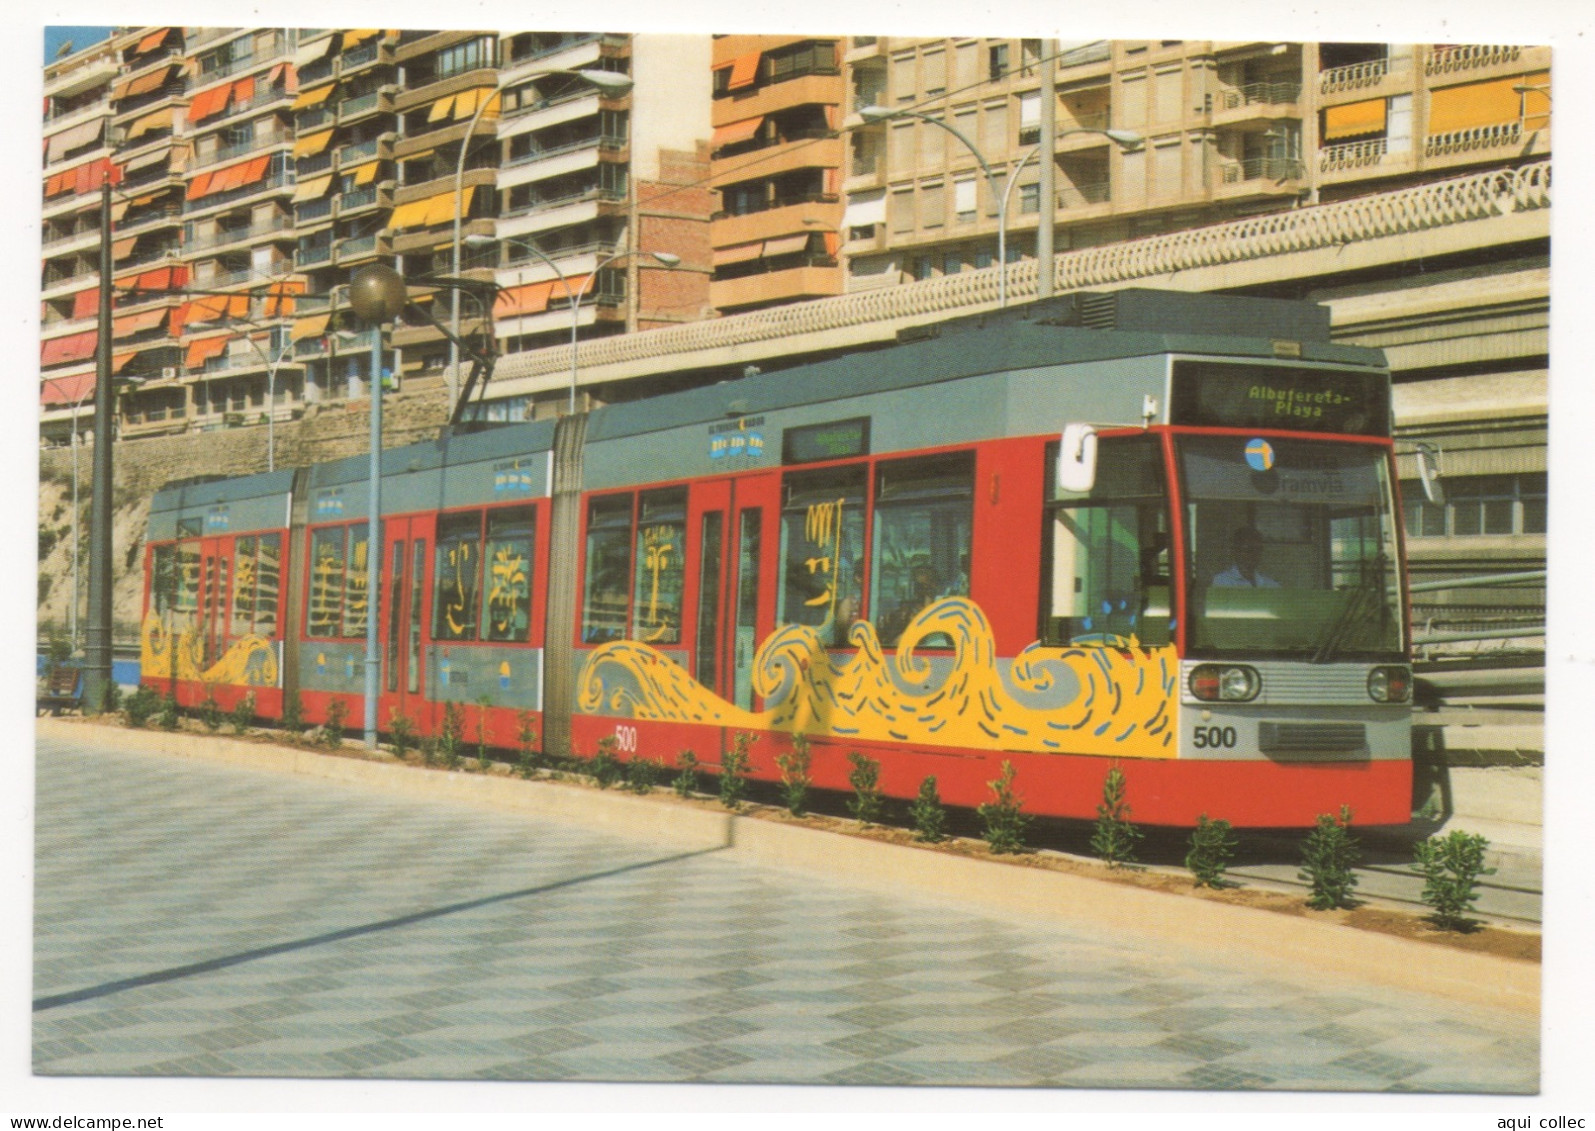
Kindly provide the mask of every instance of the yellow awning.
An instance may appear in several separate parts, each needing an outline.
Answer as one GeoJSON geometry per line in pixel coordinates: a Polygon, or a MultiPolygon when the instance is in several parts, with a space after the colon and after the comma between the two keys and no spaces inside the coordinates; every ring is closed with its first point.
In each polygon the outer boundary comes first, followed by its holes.
{"type": "Polygon", "coordinates": [[[379,34],[379,29],[355,29],[343,31],[342,50],[347,51],[354,47],[379,34]]]}
{"type": "Polygon", "coordinates": [[[301,110],[319,105],[327,99],[337,84],[329,84],[329,85],[306,91],[301,91],[289,109],[296,110],[301,110]]]}
{"type": "Polygon", "coordinates": [[[322,314],[301,319],[295,322],[290,333],[291,340],[296,342],[310,338],[322,336],[330,319],[330,314],[322,314]]]}
{"type": "Polygon", "coordinates": [[[317,199],[324,196],[332,179],[331,173],[324,176],[300,182],[296,185],[292,200],[296,204],[317,199]]]}
{"type": "MultiPolygon", "coordinates": [[[[478,107],[488,100],[496,98],[498,91],[494,88],[479,88],[465,91],[456,97],[452,116],[457,120],[465,120],[477,113],[478,107]]],[[[493,116],[497,109],[490,104],[481,112],[484,118],[493,116]]]]}
{"type": "MultiPolygon", "coordinates": [[[[455,216],[455,193],[449,192],[432,198],[428,202],[429,206],[425,223],[428,227],[452,222],[455,216]]],[[[463,217],[469,213],[475,186],[468,186],[462,191],[458,213],[463,217]]]]}
{"type": "Polygon", "coordinates": [[[1386,99],[1375,99],[1340,106],[1330,107],[1324,111],[1324,140],[1328,141],[1376,133],[1384,130],[1386,126],[1386,99]]]}
{"type": "Polygon", "coordinates": [[[1430,90],[1428,135],[1433,135],[1479,127],[1515,123],[1527,109],[1527,101],[1538,93],[1531,91],[1521,96],[1513,88],[1518,86],[1533,87],[1548,84],[1549,76],[1544,72],[1524,78],[1514,77],[1430,90]]]}
{"type": "Polygon", "coordinates": [[[449,116],[456,100],[455,96],[445,96],[433,104],[428,115],[428,123],[434,123],[443,120],[449,116]]]}
{"type": "Polygon", "coordinates": [[[173,111],[171,107],[167,107],[137,120],[129,127],[126,140],[131,141],[140,137],[152,130],[163,128],[169,129],[173,123],[173,111]]]}
{"type": "Polygon", "coordinates": [[[351,171],[347,171],[346,175],[353,176],[352,184],[357,187],[363,186],[372,183],[376,178],[380,162],[372,161],[357,167],[351,171]]]}
{"type": "Polygon", "coordinates": [[[386,226],[391,230],[400,230],[426,225],[427,215],[431,205],[431,199],[423,199],[394,207],[386,226]]]}
{"type": "Polygon", "coordinates": [[[296,158],[302,158],[316,155],[323,151],[330,141],[333,131],[330,129],[302,136],[295,141],[293,153],[296,158]]]}

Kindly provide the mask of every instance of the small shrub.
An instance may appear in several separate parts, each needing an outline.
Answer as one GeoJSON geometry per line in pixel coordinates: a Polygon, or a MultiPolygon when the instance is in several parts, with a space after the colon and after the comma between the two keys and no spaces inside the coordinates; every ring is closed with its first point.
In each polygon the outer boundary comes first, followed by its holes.
{"type": "Polygon", "coordinates": [[[329,702],[326,721],[322,731],[322,743],[330,749],[337,749],[342,745],[344,728],[347,720],[348,704],[341,696],[333,696],[329,702]]]}
{"type": "Polygon", "coordinates": [[[105,683],[103,691],[102,706],[101,714],[113,714],[120,710],[122,699],[121,687],[113,679],[105,683]]]}
{"type": "Polygon", "coordinates": [[[142,686],[126,699],[123,708],[126,724],[132,728],[142,728],[157,711],[162,701],[152,688],[142,686]]]}
{"type": "Polygon", "coordinates": [[[746,774],[751,764],[749,752],[755,736],[745,732],[739,732],[733,736],[731,748],[723,755],[720,783],[720,802],[728,809],[735,810],[740,807],[746,784],[746,774]]]}
{"type": "Polygon", "coordinates": [[[657,784],[661,764],[653,760],[644,758],[638,758],[626,763],[626,784],[631,791],[641,795],[649,794],[657,784]]]}
{"type": "Polygon", "coordinates": [[[1004,761],[998,779],[987,784],[993,793],[993,800],[977,807],[977,814],[984,824],[984,836],[991,851],[998,854],[1019,853],[1026,851],[1024,837],[1031,819],[1022,812],[1022,798],[1012,789],[1016,772],[1011,762],[1004,761]]]}
{"type": "Polygon", "coordinates": [[[616,739],[612,736],[606,736],[598,740],[596,753],[589,765],[589,772],[600,789],[606,789],[620,781],[624,775],[624,768],[615,756],[618,746],[616,739]]]}
{"type": "Polygon", "coordinates": [[[1239,842],[1232,835],[1230,823],[1226,820],[1212,820],[1204,813],[1199,816],[1191,837],[1191,846],[1185,858],[1185,866],[1192,872],[1196,887],[1221,888],[1232,885],[1223,876],[1239,842]]]}
{"type": "Polygon", "coordinates": [[[283,712],[281,721],[283,729],[294,735],[303,734],[306,729],[301,698],[297,690],[292,690],[285,693],[283,712]]]}
{"type": "Polygon", "coordinates": [[[483,696],[478,700],[477,739],[477,770],[485,773],[491,769],[491,761],[488,756],[486,739],[488,720],[488,712],[492,705],[492,700],[490,696],[483,696]]]}
{"type": "Polygon", "coordinates": [[[1496,869],[1483,867],[1489,842],[1484,836],[1455,829],[1445,836],[1426,839],[1415,846],[1415,859],[1412,868],[1424,876],[1425,884],[1421,899],[1434,910],[1433,921],[1442,928],[1466,932],[1478,924],[1468,916],[1477,897],[1477,881],[1480,876],[1495,874],[1496,869]]]}
{"type": "Polygon", "coordinates": [[[937,791],[937,780],[935,776],[927,776],[921,783],[916,799],[911,803],[909,809],[917,840],[929,843],[937,843],[947,838],[944,829],[946,814],[937,791]]]}
{"type": "Polygon", "coordinates": [[[672,787],[679,797],[685,798],[698,790],[698,773],[699,763],[693,751],[685,750],[677,759],[677,775],[672,782],[672,787]]]}
{"type": "Polygon", "coordinates": [[[199,707],[197,713],[200,720],[207,730],[213,733],[219,730],[223,722],[223,713],[215,698],[213,687],[207,685],[205,698],[199,707]]]}
{"type": "Polygon", "coordinates": [[[812,755],[809,741],[804,734],[794,734],[791,751],[776,755],[775,761],[780,772],[784,802],[792,816],[801,818],[805,809],[807,795],[812,783],[811,771],[812,755]]]}
{"type": "Polygon", "coordinates": [[[517,734],[519,757],[516,768],[520,777],[527,779],[531,777],[536,767],[535,750],[538,735],[536,721],[531,711],[523,710],[517,714],[518,729],[517,734]]]}
{"type": "Polygon", "coordinates": [[[1126,778],[1119,766],[1112,766],[1104,781],[1102,802],[1097,808],[1098,817],[1091,840],[1091,847],[1111,868],[1136,861],[1135,848],[1144,834],[1129,821],[1131,809],[1126,800],[1126,778]]]}
{"type": "Polygon", "coordinates": [[[450,701],[445,703],[438,739],[438,751],[445,769],[458,771],[462,764],[462,749],[464,742],[464,711],[458,702],[450,701]]]}
{"type": "Polygon", "coordinates": [[[884,799],[879,787],[880,763],[855,750],[847,756],[853,768],[849,773],[848,780],[854,791],[854,797],[847,802],[848,808],[861,825],[866,826],[879,821],[884,799]]]}
{"type": "Polygon", "coordinates": [[[177,730],[179,725],[179,708],[174,690],[162,700],[160,709],[157,716],[157,721],[162,728],[171,731],[177,730]]]}
{"type": "Polygon", "coordinates": [[[390,731],[395,754],[401,760],[405,759],[410,749],[414,746],[416,737],[414,725],[407,715],[395,707],[390,718],[390,731]]]}
{"type": "Polygon", "coordinates": [[[256,703],[254,694],[250,692],[245,694],[237,703],[229,715],[229,719],[235,734],[241,735],[246,734],[253,722],[255,715],[256,703]]]}
{"type": "Polygon", "coordinates": [[[1353,815],[1348,806],[1342,806],[1338,817],[1325,814],[1317,817],[1315,826],[1303,840],[1303,865],[1298,877],[1309,882],[1310,890],[1306,905],[1318,911],[1354,906],[1353,891],[1358,881],[1352,869],[1360,858],[1360,847],[1349,831],[1353,815]]]}

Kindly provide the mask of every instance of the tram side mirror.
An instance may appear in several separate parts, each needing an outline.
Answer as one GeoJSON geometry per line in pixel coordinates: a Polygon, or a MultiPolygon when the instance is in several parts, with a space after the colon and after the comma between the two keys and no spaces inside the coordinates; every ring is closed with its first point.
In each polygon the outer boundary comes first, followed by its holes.
{"type": "Polygon", "coordinates": [[[1097,459],[1097,439],[1095,426],[1089,424],[1072,423],[1065,426],[1062,432],[1057,471],[1057,485],[1062,490],[1079,494],[1088,493],[1094,485],[1097,459]]]}
{"type": "Polygon", "coordinates": [[[1440,451],[1432,445],[1419,443],[1416,447],[1415,454],[1421,484],[1427,501],[1436,506],[1444,506],[1445,497],[1440,468],[1440,451]]]}

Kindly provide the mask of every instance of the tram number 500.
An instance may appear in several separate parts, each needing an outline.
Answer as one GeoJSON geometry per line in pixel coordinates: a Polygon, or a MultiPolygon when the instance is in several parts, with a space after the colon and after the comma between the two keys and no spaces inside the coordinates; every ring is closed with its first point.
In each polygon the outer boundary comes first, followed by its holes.
{"type": "Polygon", "coordinates": [[[1215,726],[1211,727],[1196,727],[1193,732],[1193,746],[1198,749],[1230,749],[1236,747],[1238,738],[1236,728],[1228,726],[1215,726]]]}
{"type": "Polygon", "coordinates": [[[637,728],[632,726],[617,725],[615,729],[615,741],[618,752],[625,753],[635,753],[637,746],[637,728]]]}

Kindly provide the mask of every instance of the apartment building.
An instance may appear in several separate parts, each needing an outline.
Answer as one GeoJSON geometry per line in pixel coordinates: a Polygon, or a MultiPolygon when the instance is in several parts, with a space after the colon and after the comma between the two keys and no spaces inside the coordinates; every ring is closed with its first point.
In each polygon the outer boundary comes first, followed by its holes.
{"type": "MultiPolygon", "coordinates": [[[[1439,45],[1227,43],[1175,41],[1124,41],[1048,45],[1055,54],[1055,197],[1051,209],[1057,250],[1085,247],[1402,186],[1493,164],[1507,166],[1549,154],[1549,49],[1439,45]],[[1137,136],[1140,144],[1119,145],[1102,132],[1110,128],[1137,136]]],[[[850,103],[844,251],[849,291],[955,274],[995,263],[999,212],[1005,212],[1008,259],[1032,258],[1042,211],[1038,146],[1040,142],[1043,40],[853,37],[845,57],[850,103]],[[906,112],[897,117],[868,122],[857,115],[867,106],[906,112]],[[946,122],[966,143],[916,113],[946,122]]]]}
{"type": "Polygon", "coordinates": [[[842,293],[843,276],[840,265],[841,183],[845,142],[839,131],[846,90],[839,56],[843,40],[792,36],[727,35],[714,37],[711,182],[720,195],[721,207],[710,226],[713,249],[712,304],[718,313],[727,314],[842,293]]]}

